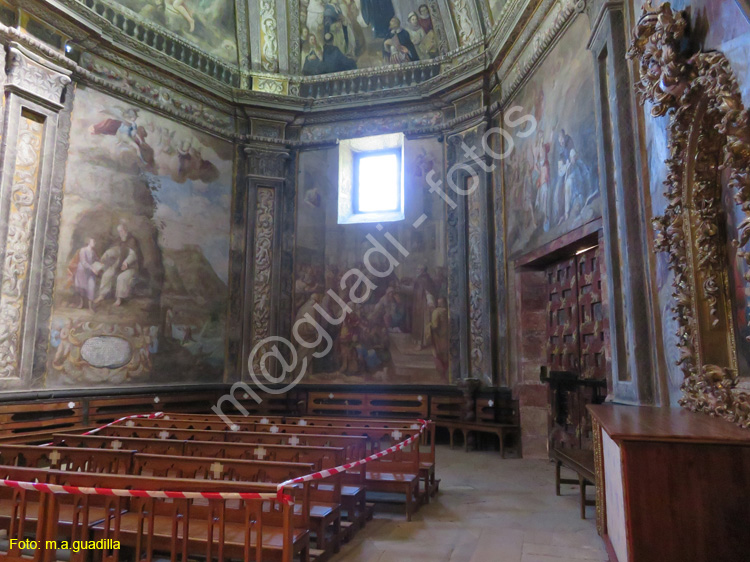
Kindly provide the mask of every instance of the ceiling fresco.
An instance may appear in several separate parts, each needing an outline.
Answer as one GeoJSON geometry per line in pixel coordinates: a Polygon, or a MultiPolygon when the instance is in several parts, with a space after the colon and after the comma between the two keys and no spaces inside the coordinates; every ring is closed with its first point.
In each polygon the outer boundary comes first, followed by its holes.
{"type": "Polygon", "coordinates": [[[157,30],[218,60],[249,71],[311,76],[343,71],[426,61],[481,40],[479,13],[475,4],[467,0],[292,0],[285,2],[277,0],[94,0],[77,2],[101,15],[103,6],[120,13],[133,22],[157,30]]]}

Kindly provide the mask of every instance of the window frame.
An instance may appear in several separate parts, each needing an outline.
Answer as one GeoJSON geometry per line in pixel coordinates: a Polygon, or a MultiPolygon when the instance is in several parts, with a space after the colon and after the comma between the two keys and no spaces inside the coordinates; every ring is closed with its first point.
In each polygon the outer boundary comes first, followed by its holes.
{"type": "Polygon", "coordinates": [[[402,151],[401,147],[395,147],[376,150],[364,151],[355,151],[353,154],[353,168],[352,195],[352,210],[354,216],[362,216],[378,214],[403,213],[404,207],[402,183],[402,151]],[[396,207],[389,209],[373,211],[367,211],[361,210],[359,206],[360,184],[360,180],[359,173],[361,160],[365,158],[388,155],[390,154],[396,156],[396,170],[395,187],[397,195],[397,203],[396,207]]]}

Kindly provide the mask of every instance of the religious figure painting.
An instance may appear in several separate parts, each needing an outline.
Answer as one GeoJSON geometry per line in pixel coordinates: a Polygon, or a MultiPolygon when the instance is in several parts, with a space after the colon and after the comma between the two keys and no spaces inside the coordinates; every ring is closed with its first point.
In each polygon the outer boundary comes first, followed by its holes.
{"type": "Polygon", "coordinates": [[[364,68],[405,63],[431,59],[439,55],[439,46],[429,6],[421,0],[405,0],[397,2],[393,0],[300,0],[301,26],[300,31],[302,66],[303,75],[315,75],[364,68]]]}
{"type": "Polygon", "coordinates": [[[237,63],[237,51],[234,4],[233,0],[116,0],[120,4],[145,20],[156,24],[194,44],[202,50],[224,61],[237,63]]]}
{"type": "Polygon", "coordinates": [[[594,107],[594,83],[592,61],[585,56],[587,24],[584,17],[579,17],[511,102],[535,117],[537,126],[533,134],[525,138],[515,136],[513,151],[504,162],[507,204],[513,212],[508,214],[508,246],[513,256],[532,250],[565,234],[601,216],[594,107]]]}
{"type": "MultiPolygon", "coordinates": [[[[315,355],[320,350],[299,346],[298,357],[307,357],[312,366],[303,380],[308,383],[338,383],[439,384],[448,382],[449,334],[444,201],[429,191],[428,174],[442,170],[442,150],[436,140],[407,141],[404,160],[405,220],[386,224],[383,232],[370,223],[341,225],[337,223],[338,154],[336,149],[303,152],[300,157],[294,294],[295,322],[309,315],[326,328],[332,339],[332,350],[320,358],[315,355]],[[368,252],[373,246],[372,239],[391,250],[399,265],[381,253],[368,252]],[[385,236],[386,231],[402,245],[409,255],[401,255],[385,236]],[[339,323],[328,321],[341,317],[342,306],[351,309],[339,323]],[[373,274],[364,262],[381,272],[392,270],[382,277],[373,274]],[[426,217],[417,229],[411,225],[422,215],[426,217]]],[[[309,324],[300,324],[302,337],[308,342],[316,339],[315,329],[309,324]]]]}
{"type": "Polygon", "coordinates": [[[82,86],[76,93],[66,174],[55,285],[47,377],[50,385],[157,383],[218,380],[223,376],[226,310],[228,294],[229,221],[233,159],[231,145],[82,86]]]}

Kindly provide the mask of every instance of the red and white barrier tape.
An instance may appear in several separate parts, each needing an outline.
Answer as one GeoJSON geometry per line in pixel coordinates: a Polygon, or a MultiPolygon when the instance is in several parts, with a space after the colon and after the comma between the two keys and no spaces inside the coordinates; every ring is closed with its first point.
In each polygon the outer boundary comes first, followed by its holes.
{"type": "Polygon", "coordinates": [[[211,499],[234,500],[238,499],[255,500],[276,500],[288,502],[292,499],[282,494],[281,499],[278,493],[210,492],[157,491],[145,490],[119,489],[93,487],[85,487],[40,483],[25,482],[6,479],[0,479],[0,486],[4,487],[38,491],[55,494],[116,496],[125,497],[186,499],[211,499]]]}
{"type": "Polygon", "coordinates": [[[277,486],[279,498],[283,495],[283,489],[287,486],[314,480],[321,480],[347,471],[384,457],[407,447],[421,437],[427,426],[427,421],[419,419],[418,421],[420,425],[419,431],[409,438],[393,446],[373,454],[357,461],[296,478],[283,482],[277,486]]]}
{"type": "MultiPolygon", "coordinates": [[[[420,428],[418,432],[402,442],[357,461],[289,480],[277,485],[277,493],[244,493],[160,491],[82,487],[40,483],[24,482],[6,479],[0,479],[0,487],[23,489],[56,494],[96,495],[147,498],[208,499],[235,500],[240,499],[276,500],[282,503],[290,504],[293,498],[283,493],[284,487],[315,480],[325,479],[382,458],[407,447],[421,437],[427,427],[427,421],[419,419],[420,428]]],[[[81,435],[90,435],[108,427],[127,420],[139,418],[156,419],[164,416],[163,412],[147,414],[137,414],[124,417],[84,433],[81,435]]],[[[51,442],[40,446],[50,446],[51,442]]]]}

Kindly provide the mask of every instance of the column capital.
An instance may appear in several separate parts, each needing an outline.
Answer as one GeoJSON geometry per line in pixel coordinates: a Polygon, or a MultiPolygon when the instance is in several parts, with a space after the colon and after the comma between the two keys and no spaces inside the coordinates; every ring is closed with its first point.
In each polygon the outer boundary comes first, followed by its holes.
{"type": "Polygon", "coordinates": [[[245,146],[244,151],[248,160],[247,175],[256,176],[260,176],[269,178],[284,179],[287,160],[292,156],[286,146],[282,144],[266,144],[254,143],[245,146]]]}
{"type": "Polygon", "coordinates": [[[58,111],[63,108],[62,101],[63,92],[67,85],[71,83],[71,71],[55,64],[34,53],[14,41],[8,46],[7,61],[7,78],[5,87],[14,90],[21,96],[30,96],[45,103],[58,111]]]}

